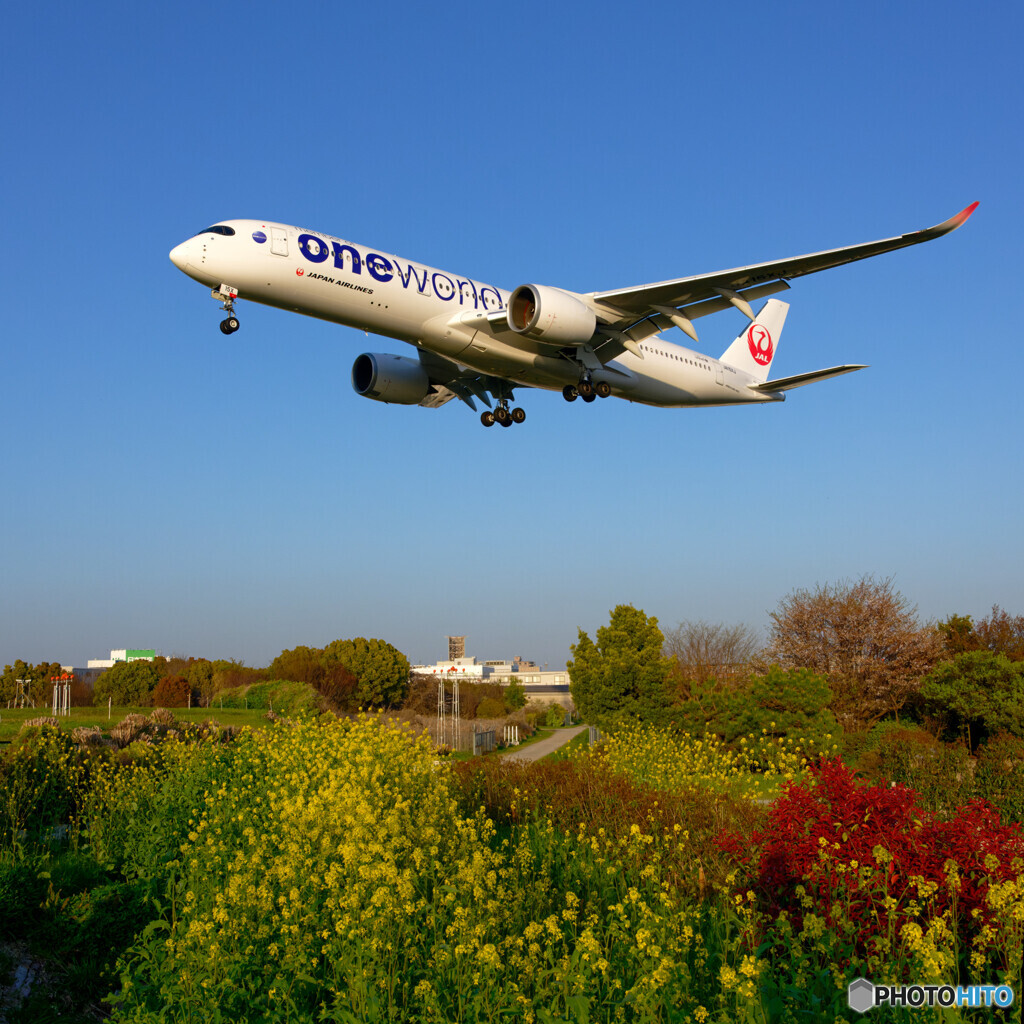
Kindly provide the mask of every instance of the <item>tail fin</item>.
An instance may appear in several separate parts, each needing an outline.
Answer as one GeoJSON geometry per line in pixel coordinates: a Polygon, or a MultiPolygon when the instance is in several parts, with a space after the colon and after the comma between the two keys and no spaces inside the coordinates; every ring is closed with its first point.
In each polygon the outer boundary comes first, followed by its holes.
{"type": "Polygon", "coordinates": [[[769,299],[752,322],[725,351],[720,358],[721,362],[747,373],[762,382],[767,379],[789,308],[788,303],[775,299],[769,299]]]}

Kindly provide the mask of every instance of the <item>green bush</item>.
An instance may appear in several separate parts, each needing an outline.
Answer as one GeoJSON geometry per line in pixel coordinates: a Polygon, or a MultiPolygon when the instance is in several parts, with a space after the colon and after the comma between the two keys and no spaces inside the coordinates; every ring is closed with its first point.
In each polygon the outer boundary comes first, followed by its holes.
{"type": "Polygon", "coordinates": [[[973,750],[989,736],[1002,732],[1024,737],[1024,663],[1013,663],[1003,655],[986,650],[959,653],[953,660],[939,664],[924,679],[920,691],[925,711],[941,720],[947,739],[965,738],[973,750]]]}
{"type": "Polygon", "coordinates": [[[1024,822],[1024,740],[1006,733],[1000,733],[979,749],[975,775],[976,794],[988,800],[999,809],[1003,821],[1024,822]]]}
{"type": "Polygon", "coordinates": [[[539,728],[553,728],[561,726],[564,722],[566,710],[561,704],[556,702],[549,705],[538,704],[530,706],[527,710],[527,720],[532,722],[539,728]]]}
{"type": "Polygon", "coordinates": [[[888,731],[879,743],[877,772],[881,779],[907,785],[919,794],[921,806],[941,816],[950,816],[960,806],[974,797],[974,785],[971,761],[966,747],[961,744],[943,744],[920,730],[901,729],[888,731]]]}
{"type": "Polygon", "coordinates": [[[514,712],[524,707],[528,701],[525,686],[516,679],[512,679],[504,688],[503,699],[505,707],[508,712],[514,712]]]}
{"type": "Polygon", "coordinates": [[[55,727],[44,725],[26,730],[15,747],[0,762],[0,848],[11,848],[16,845],[38,843],[48,844],[59,837],[59,830],[70,822],[80,797],[82,777],[82,767],[70,736],[55,727]]]}
{"type": "Polygon", "coordinates": [[[789,738],[805,747],[826,748],[841,735],[841,730],[834,715],[829,709],[832,693],[825,678],[807,669],[784,670],[773,665],[766,673],[728,686],[713,680],[693,686],[689,699],[673,714],[675,728],[697,736],[711,731],[730,745],[743,736],[765,734],[780,740],[789,738]]]}
{"type": "Polygon", "coordinates": [[[493,698],[484,698],[477,707],[476,712],[476,718],[486,719],[503,718],[507,712],[503,701],[493,698]]]}
{"type": "Polygon", "coordinates": [[[886,720],[877,723],[868,730],[846,733],[842,737],[842,753],[844,762],[864,774],[874,776],[879,762],[878,751],[881,744],[890,734],[901,733],[908,737],[914,737],[917,742],[927,743],[933,740],[932,735],[915,724],[893,720],[886,720]]]}
{"type": "Polygon", "coordinates": [[[246,708],[260,710],[273,710],[277,713],[292,716],[304,713],[316,714],[321,710],[319,696],[310,684],[299,682],[273,680],[221,691],[212,701],[212,708],[246,708]]]}

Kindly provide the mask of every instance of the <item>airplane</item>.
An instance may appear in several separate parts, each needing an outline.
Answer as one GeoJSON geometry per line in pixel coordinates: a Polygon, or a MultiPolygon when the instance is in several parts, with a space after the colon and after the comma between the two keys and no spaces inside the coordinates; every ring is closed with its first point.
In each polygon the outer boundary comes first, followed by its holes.
{"type": "Polygon", "coordinates": [[[383,335],[415,346],[416,357],[370,352],[355,357],[351,383],[359,396],[386,403],[437,408],[456,398],[476,411],[475,398],[486,406],[480,417],[484,426],[521,424],[527,416],[521,405],[513,405],[515,388],[560,389],[566,401],[613,397],[659,407],[713,406],[783,401],[789,390],[865,368],[863,364],[849,364],[768,380],[789,304],[770,297],[755,315],[751,302],[788,290],[794,278],[938,238],[960,227],[980,204],[976,202],[937,226],[887,239],[780,260],[633,287],[586,293],[530,283],[509,291],[322,233],[270,221],[229,220],[216,223],[171,249],[170,260],[188,276],[210,287],[226,315],[219,327],[227,336],[239,329],[234,303],[242,298],[383,335]],[[694,320],[736,307],[750,322],[717,359],[665,339],[661,334],[675,327],[698,343],[694,320]]]}

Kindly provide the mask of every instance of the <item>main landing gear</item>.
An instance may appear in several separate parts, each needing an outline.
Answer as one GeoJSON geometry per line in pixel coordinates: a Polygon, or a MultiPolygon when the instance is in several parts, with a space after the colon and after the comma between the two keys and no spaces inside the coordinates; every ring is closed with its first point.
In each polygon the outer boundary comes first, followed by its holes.
{"type": "Polygon", "coordinates": [[[518,406],[510,409],[506,400],[501,400],[494,411],[487,410],[482,413],[480,418],[483,426],[488,427],[493,426],[496,422],[505,427],[509,427],[514,423],[520,424],[524,422],[526,418],[525,410],[518,406]]]}
{"type": "Polygon", "coordinates": [[[611,385],[605,381],[594,382],[588,377],[583,377],[577,385],[566,384],[561,391],[566,402],[574,402],[578,396],[588,403],[593,402],[597,397],[606,398],[611,395],[611,385]]]}
{"type": "Polygon", "coordinates": [[[226,318],[220,322],[219,326],[222,333],[226,335],[231,335],[239,329],[239,321],[234,314],[234,302],[238,294],[237,290],[223,283],[220,287],[212,290],[212,297],[222,301],[221,310],[228,314],[226,318]]]}

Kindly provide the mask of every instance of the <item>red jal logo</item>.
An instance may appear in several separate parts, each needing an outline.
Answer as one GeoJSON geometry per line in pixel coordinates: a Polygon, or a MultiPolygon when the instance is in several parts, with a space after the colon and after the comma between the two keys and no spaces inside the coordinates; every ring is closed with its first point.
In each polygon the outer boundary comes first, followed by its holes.
{"type": "Polygon", "coordinates": [[[755,323],[749,329],[747,333],[748,347],[753,358],[759,365],[766,366],[771,362],[773,355],[773,343],[770,333],[764,326],[755,323]]]}
{"type": "Polygon", "coordinates": [[[301,268],[297,268],[296,271],[296,275],[299,276],[303,276],[304,272],[305,271],[301,268]]]}

